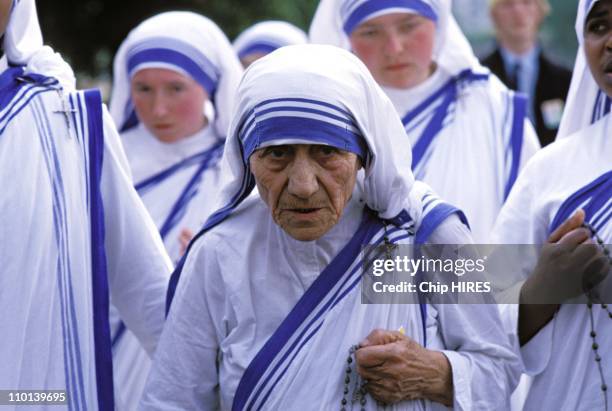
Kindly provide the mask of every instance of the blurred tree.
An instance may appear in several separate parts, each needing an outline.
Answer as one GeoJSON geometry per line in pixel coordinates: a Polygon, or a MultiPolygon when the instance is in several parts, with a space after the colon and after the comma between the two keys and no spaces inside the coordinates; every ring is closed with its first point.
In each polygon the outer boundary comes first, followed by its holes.
{"type": "MultiPolygon", "coordinates": [[[[116,50],[129,31],[143,20],[157,13],[170,10],[191,10],[207,16],[216,22],[232,41],[243,29],[256,22],[269,19],[286,20],[306,30],[320,0],[145,0],[62,0],[46,1],[38,0],[38,11],[46,42],[62,53],[79,73],[95,77],[111,74],[112,59],[116,50]]],[[[550,0],[554,12],[546,19],[542,32],[542,41],[547,50],[568,66],[572,64],[577,44],[573,27],[576,9],[575,2],[564,0],[550,0]]],[[[476,24],[488,19],[488,0],[454,0],[454,11],[478,54],[491,47],[492,31],[490,24],[476,24]]]]}
{"type": "Polygon", "coordinates": [[[263,0],[149,0],[145,1],[125,0],[66,0],[44,1],[39,0],[37,4],[39,17],[46,43],[51,45],[68,59],[76,71],[94,77],[111,74],[112,57],[122,41],[131,29],[144,19],[161,12],[172,10],[188,10],[203,14],[215,21],[232,40],[245,28],[258,21],[270,19],[286,20],[306,30],[319,0],[263,0]]]}

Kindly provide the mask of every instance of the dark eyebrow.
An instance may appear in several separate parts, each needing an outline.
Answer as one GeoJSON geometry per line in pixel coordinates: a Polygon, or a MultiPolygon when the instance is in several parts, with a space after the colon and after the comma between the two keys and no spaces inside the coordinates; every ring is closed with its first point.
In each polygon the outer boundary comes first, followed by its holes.
{"type": "Polygon", "coordinates": [[[591,11],[587,17],[586,22],[590,21],[590,20],[607,16],[609,12],[607,8],[597,7],[599,5],[596,5],[592,11],[591,11]]]}

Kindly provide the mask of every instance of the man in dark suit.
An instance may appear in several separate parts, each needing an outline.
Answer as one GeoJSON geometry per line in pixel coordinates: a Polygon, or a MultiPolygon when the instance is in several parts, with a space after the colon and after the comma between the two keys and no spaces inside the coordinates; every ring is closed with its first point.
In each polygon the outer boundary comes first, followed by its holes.
{"type": "Polygon", "coordinates": [[[496,30],[497,46],[493,53],[483,59],[482,63],[490,68],[508,87],[528,94],[530,103],[529,115],[536,128],[541,145],[544,146],[553,141],[556,136],[571,78],[571,71],[554,63],[544,55],[538,42],[539,27],[550,8],[547,0],[491,0],[491,16],[496,30]]]}

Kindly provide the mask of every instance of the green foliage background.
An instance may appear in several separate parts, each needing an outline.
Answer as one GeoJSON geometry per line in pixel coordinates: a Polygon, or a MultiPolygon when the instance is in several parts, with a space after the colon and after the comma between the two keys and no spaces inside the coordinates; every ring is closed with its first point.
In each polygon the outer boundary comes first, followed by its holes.
{"type": "Polygon", "coordinates": [[[37,0],[37,6],[45,41],[63,54],[70,62],[76,71],[94,76],[106,74],[110,74],[113,56],[121,42],[132,28],[145,19],[160,12],[172,10],[187,10],[201,13],[215,21],[232,40],[245,28],[258,21],[270,19],[279,19],[288,21],[304,29],[307,28],[319,0],[138,0],[37,0]]]}
{"type": "MultiPolygon", "coordinates": [[[[225,32],[232,41],[243,29],[258,21],[269,19],[287,20],[306,30],[317,6],[319,0],[137,0],[38,0],[37,4],[45,41],[59,51],[67,58],[78,73],[94,77],[110,75],[113,55],[121,42],[132,28],[146,18],[163,11],[174,10],[189,10],[201,13],[213,19],[225,32]]],[[[575,55],[576,43],[574,25],[576,2],[571,0],[550,0],[554,12],[547,18],[542,31],[542,42],[546,50],[552,53],[554,57],[571,67],[575,55]]],[[[492,44],[492,32],[470,33],[469,26],[464,28],[479,55],[492,44]]],[[[480,3],[486,9],[488,0],[472,0],[480,3]]]]}

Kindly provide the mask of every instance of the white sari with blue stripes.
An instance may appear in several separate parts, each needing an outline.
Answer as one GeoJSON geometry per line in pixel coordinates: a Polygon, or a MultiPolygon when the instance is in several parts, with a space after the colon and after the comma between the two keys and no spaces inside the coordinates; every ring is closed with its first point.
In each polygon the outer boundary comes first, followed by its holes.
{"type": "Polygon", "coordinates": [[[176,262],[181,256],[180,232],[184,229],[188,229],[195,233],[202,227],[207,218],[214,210],[221,181],[220,171],[218,163],[223,151],[223,139],[216,136],[213,127],[207,127],[194,135],[173,143],[162,143],[147,131],[144,125],[140,125],[122,134],[122,140],[131,169],[136,189],[158,228],[171,259],[176,262]]]}
{"type": "Polygon", "coordinates": [[[127,163],[110,117],[103,109],[100,94],[96,91],[63,93],[56,79],[25,73],[23,66],[4,70],[0,77],[0,185],[5,190],[0,202],[0,222],[3,232],[0,248],[0,308],[1,312],[0,385],[3,389],[66,390],[68,401],[65,407],[50,406],[51,409],[88,410],[112,410],[114,406],[112,370],[108,316],[109,292],[123,316],[150,353],[154,350],[162,327],[164,295],[170,266],[155,228],[132,187],[126,172],[127,163]]]}
{"type": "Polygon", "coordinates": [[[468,219],[475,241],[483,243],[487,241],[496,218],[522,167],[539,148],[536,135],[526,116],[526,98],[507,89],[497,79],[486,71],[478,72],[467,69],[454,77],[439,66],[435,73],[424,83],[409,90],[384,88],[400,114],[413,150],[412,167],[416,178],[429,184],[442,198],[464,211],[468,219]]]}
{"type": "MultiPolygon", "coordinates": [[[[612,117],[608,115],[594,124],[567,138],[558,141],[546,147],[529,162],[516,184],[501,213],[495,229],[495,240],[500,243],[523,244],[543,244],[551,233],[580,207],[586,211],[586,221],[590,223],[608,246],[612,243],[612,140],[609,135],[612,128],[612,117]]],[[[540,410],[545,403],[547,409],[589,410],[604,409],[600,378],[591,345],[589,312],[585,304],[563,305],[553,319],[521,349],[528,374],[533,376],[533,382],[525,403],[525,410],[540,410]]],[[[594,305],[593,310],[595,327],[605,378],[609,385],[612,380],[612,324],[607,312],[598,305],[594,305]]],[[[518,314],[516,306],[505,313],[510,332],[516,332],[518,314]]],[[[598,287],[599,295],[606,295],[609,302],[612,292],[612,279],[609,275],[598,287]]],[[[525,261],[526,273],[535,266],[535,261],[525,261]]]]}
{"type": "MultiPolygon", "coordinates": [[[[168,295],[170,311],[141,404],[141,409],[282,409],[340,409],[348,348],[358,343],[375,328],[394,329],[404,328],[407,334],[426,347],[444,351],[453,371],[454,409],[468,409],[478,403],[484,409],[498,409],[504,402],[515,377],[517,356],[511,351],[495,307],[422,304],[415,295],[412,304],[361,305],[360,295],[360,246],[380,242],[386,227],[391,240],[403,243],[426,242],[460,244],[472,242],[468,230],[456,217],[463,214],[439,199],[426,184],[415,182],[409,168],[410,146],[402,143],[405,132],[392,104],[355,56],[336,47],[307,45],[279,48],[247,69],[238,90],[239,108],[229,132],[222,163],[231,177],[222,191],[225,206],[213,214],[177,266],[170,283],[168,295]],[[253,190],[256,184],[249,159],[256,149],[282,144],[324,144],[359,155],[365,170],[356,174],[356,185],[339,221],[328,232],[313,241],[297,241],[276,224],[267,205],[253,190]]],[[[391,409],[419,409],[437,407],[428,401],[405,401],[391,409]]],[[[377,409],[375,402],[368,400],[366,408],[377,409]]]]}
{"type": "MultiPolygon", "coordinates": [[[[363,202],[352,198],[339,223],[320,239],[309,242],[295,241],[271,220],[269,209],[254,195],[245,201],[225,223],[214,228],[194,244],[170,312],[164,335],[164,350],[159,349],[140,409],[181,409],[204,410],[216,409],[315,410],[340,408],[348,349],[377,328],[392,329],[404,328],[407,334],[428,348],[443,351],[452,365],[456,409],[470,409],[476,403],[488,410],[503,407],[505,399],[494,393],[511,372],[513,355],[500,327],[494,307],[459,305],[419,305],[416,295],[412,304],[361,304],[360,268],[361,244],[381,244],[385,228],[378,218],[368,215],[363,219],[363,202]]],[[[410,219],[400,227],[388,225],[387,232],[392,242],[411,245],[416,238],[443,243],[463,243],[471,240],[465,228],[456,217],[446,218],[455,209],[426,193],[423,221],[418,229],[410,219]]],[[[447,409],[441,405],[426,401],[408,401],[384,408],[392,410],[447,409]]],[[[383,409],[369,396],[366,409],[383,409]]]]}

